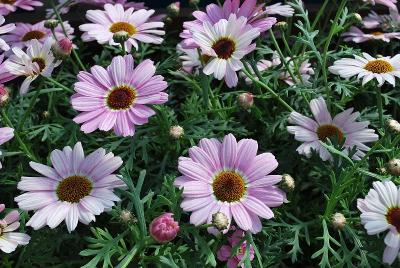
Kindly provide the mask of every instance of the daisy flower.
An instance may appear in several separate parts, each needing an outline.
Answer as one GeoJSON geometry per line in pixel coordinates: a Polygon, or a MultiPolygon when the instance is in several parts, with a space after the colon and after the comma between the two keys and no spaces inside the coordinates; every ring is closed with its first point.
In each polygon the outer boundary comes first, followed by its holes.
{"type": "Polygon", "coordinates": [[[158,21],[149,21],[155,11],[142,9],[134,12],[134,8],[128,8],[126,11],[121,4],[112,5],[107,3],[104,7],[105,10],[89,10],[86,14],[86,18],[93,23],[84,24],[79,27],[81,31],[83,31],[82,39],[87,42],[95,40],[101,44],[119,45],[113,41],[113,35],[118,32],[123,31],[128,33],[130,37],[125,43],[125,47],[129,53],[133,45],[137,51],[138,47],[138,41],[146,43],[160,44],[164,41],[160,36],[164,35],[165,31],[157,29],[163,27],[165,23],[158,21]]]}
{"type": "Polygon", "coordinates": [[[214,25],[210,24],[208,21],[204,22],[204,26],[205,32],[195,32],[193,36],[194,40],[200,47],[203,54],[208,56],[208,61],[204,67],[203,72],[208,75],[213,74],[216,79],[220,80],[224,78],[228,87],[233,87],[237,85],[238,79],[236,72],[242,69],[243,65],[241,59],[246,55],[255,49],[256,45],[251,43],[260,33],[257,28],[254,28],[247,24],[247,19],[244,17],[236,18],[236,14],[232,14],[229,18],[229,20],[222,19],[214,25]]]}
{"type": "Polygon", "coordinates": [[[294,9],[289,5],[282,5],[282,3],[277,3],[266,7],[265,10],[265,12],[269,15],[278,15],[286,17],[292,17],[294,13],[294,9]]]}
{"type": "MultiPolygon", "coordinates": [[[[9,127],[4,127],[0,128],[0,145],[1,145],[12,139],[14,136],[14,129],[9,127]]],[[[2,165],[0,161],[0,170],[2,167],[2,165]]],[[[0,150],[0,155],[1,157],[2,153],[0,150]]]]}
{"type": "Polygon", "coordinates": [[[227,216],[230,225],[233,218],[238,226],[243,230],[249,230],[253,233],[261,232],[262,224],[259,217],[269,219],[274,217],[271,207],[280,206],[286,199],[285,193],[275,185],[281,181],[281,175],[269,175],[279,165],[272,153],[264,153],[257,156],[258,145],[256,141],[251,139],[244,139],[237,142],[233,134],[228,134],[224,139],[222,143],[216,139],[202,139],[198,145],[189,149],[189,157],[179,157],[178,168],[183,175],[177,178],[174,183],[175,187],[183,188],[183,200],[180,207],[185,211],[192,212],[190,216],[190,222],[196,226],[206,223],[211,224],[213,213],[222,212],[227,216]]]}
{"type": "MultiPolygon", "coordinates": [[[[4,40],[12,47],[17,47],[22,49],[25,47],[27,47],[31,40],[37,40],[42,44],[49,38],[54,39],[53,35],[50,29],[47,29],[44,25],[45,21],[42,21],[35,24],[23,23],[17,23],[15,29],[8,34],[4,36],[4,40]]],[[[64,27],[66,30],[69,39],[73,39],[74,29],[70,26],[68,22],[63,22],[64,27]]],[[[54,29],[58,41],[65,37],[64,33],[60,24],[54,29]]]]}
{"type": "MultiPolygon", "coordinates": [[[[192,73],[197,72],[198,67],[201,67],[201,62],[198,49],[195,48],[191,49],[184,49],[181,44],[177,44],[177,49],[179,56],[180,61],[181,59],[183,70],[189,73],[192,73]]],[[[205,60],[205,62],[208,61],[208,57],[204,56],[205,60]]]]}
{"type": "MultiPolygon", "coordinates": [[[[1,14],[0,16],[0,36],[3,34],[7,33],[14,30],[15,26],[15,24],[11,24],[3,25],[5,21],[5,19],[1,14]],[[2,25],[4,26],[1,26],[2,25]]],[[[8,43],[2,38],[0,38],[0,49],[4,51],[6,51],[10,49],[10,47],[8,43]]]]}
{"type": "Polygon", "coordinates": [[[72,148],[68,146],[61,150],[55,150],[51,153],[50,157],[53,167],[46,166],[39,163],[30,162],[30,167],[42,175],[38,177],[22,177],[18,185],[18,189],[26,192],[15,198],[20,209],[27,211],[35,210],[34,214],[26,224],[36,230],[41,228],[47,224],[51,229],[57,227],[64,219],[69,232],[73,231],[77,227],[78,221],[87,225],[103,212],[110,210],[119,199],[112,191],[116,188],[125,188],[124,182],[117,177],[114,173],[123,163],[120,157],[115,157],[112,152],[107,154],[103,148],[98,149],[85,157],[81,143],[79,142],[72,148]]]}
{"type": "Polygon", "coordinates": [[[193,12],[193,16],[197,19],[193,21],[184,22],[184,30],[179,36],[184,39],[182,44],[184,48],[198,48],[199,44],[193,39],[193,32],[204,32],[204,23],[207,22],[212,25],[214,25],[222,19],[228,20],[233,13],[238,17],[245,17],[247,21],[252,27],[257,28],[260,33],[264,32],[270,29],[277,21],[275,17],[268,17],[267,11],[263,10],[264,6],[263,4],[259,5],[253,0],[245,0],[240,6],[240,0],[225,0],[224,5],[221,7],[215,4],[209,4],[206,8],[206,12],[198,11],[193,12]]]}
{"type": "Polygon", "coordinates": [[[355,59],[347,58],[341,59],[334,62],[333,66],[330,66],[329,69],[331,73],[335,74],[347,79],[356,75],[358,79],[362,78],[362,85],[364,85],[370,81],[375,78],[378,82],[378,84],[381,88],[385,81],[395,86],[395,77],[400,77],[400,53],[393,57],[383,57],[375,58],[366,53],[362,53],[363,57],[354,55],[355,59]]]}
{"type": "MultiPolygon", "coordinates": [[[[311,75],[315,74],[314,73],[314,69],[312,68],[310,63],[309,63],[307,59],[306,61],[302,62],[300,66],[299,67],[299,72],[302,78],[302,82],[306,85],[311,85],[310,81],[311,75]]],[[[282,72],[279,78],[287,84],[291,86],[295,85],[295,83],[289,73],[290,72],[282,72]]],[[[287,62],[289,62],[289,67],[294,73],[295,68],[294,63],[291,59],[292,58],[287,58],[287,62]]]]}
{"type": "Polygon", "coordinates": [[[2,0],[4,1],[0,1],[0,15],[7,15],[12,12],[14,12],[19,8],[29,11],[33,11],[35,7],[38,7],[43,5],[42,1],[28,0],[2,0]]]}
{"type": "Polygon", "coordinates": [[[53,43],[53,39],[48,38],[43,45],[36,39],[32,40],[26,51],[26,53],[17,47],[13,48],[12,50],[14,54],[9,57],[5,64],[6,69],[12,74],[18,76],[24,76],[26,77],[20,88],[20,94],[22,95],[27,93],[29,89],[31,83],[40,75],[46,77],[50,77],[53,70],[56,67],[62,62],[60,61],[55,61],[55,58],[51,51],[51,47],[53,43]]]}
{"type": "Polygon", "coordinates": [[[5,57],[4,54],[1,54],[0,57],[0,85],[1,85],[16,78],[16,76],[12,74],[6,69],[5,64],[5,60],[4,62],[5,57]]]}
{"type": "MultiPolygon", "coordinates": [[[[19,220],[20,216],[17,210],[13,210],[6,215],[3,219],[0,219],[0,250],[5,253],[9,253],[14,252],[18,245],[27,245],[30,240],[30,236],[23,233],[13,232],[18,229],[20,225],[19,220]]],[[[0,213],[5,210],[5,205],[0,203],[0,213]]]]}
{"type": "Polygon", "coordinates": [[[78,76],[78,80],[74,88],[77,93],[72,96],[71,101],[73,108],[81,112],[81,114],[74,118],[74,122],[83,124],[80,129],[86,133],[92,132],[97,129],[107,131],[114,129],[115,134],[121,136],[133,136],[135,132],[135,125],[142,125],[148,122],[148,118],[156,113],[147,105],[156,104],[162,104],[168,101],[168,94],[163,91],[167,88],[167,84],[162,76],[155,74],[156,68],[151,60],[145,60],[134,68],[134,58],[130,55],[114,57],[110,65],[105,69],[100,66],[95,66],[91,68],[91,72],[80,72],[78,76]]]}
{"type": "Polygon", "coordinates": [[[383,254],[383,262],[391,265],[399,254],[400,246],[400,189],[391,181],[385,181],[383,182],[377,181],[373,183],[373,189],[370,189],[365,199],[357,199],[357,206],[361,213],[361,222],[369,235],[375,235],[383,232],[388,231],[384,239],[386,247],[383,254]]]}
{"type": "Polygon", "coordinates": [[[369,121],[357,122],[356,119],[360,116],[359,112],[353,113],[353,108],[350,108],[338,114],[332,119],[331,115],[328,110],[324,99],[321,97],[311,100],[310,106],[314,119],[309,118],[297,112],[292,112],[289,117],[289,123],[296,125],[294,126],[287,126],[288,133],[294,134],[296,140],[303,142],[297,149],[297,153],[310,157],[313,150],[318,153],[323,161],[333,159],[329,152],[320,142],[325,142],[328,138],[332,140],[336,138],[340,142],[344,142],[344,148],[343,152],[347,153],[355,147],[357,152],[353,155],[353,159],[358,160],[366,154],[362,151],[368,151],[370,148],[363,143],[372,142],[378,140],[378,136],[373,129],[368,129],[369,121]]]}
{"type": "Polygon", "coordinates": [[[348,32],[343,33],[344,40],[349,42],[350,41],[357,43],[360,43],[372,40],[380,40],[386,42],[390,42],[392,38],[393,39],[400,39],[400,32],[395,32],[385,33],[377,31],[369,33],[365,33],[362,31],[357,27],[352,26],[349,30],[348,32]]]}

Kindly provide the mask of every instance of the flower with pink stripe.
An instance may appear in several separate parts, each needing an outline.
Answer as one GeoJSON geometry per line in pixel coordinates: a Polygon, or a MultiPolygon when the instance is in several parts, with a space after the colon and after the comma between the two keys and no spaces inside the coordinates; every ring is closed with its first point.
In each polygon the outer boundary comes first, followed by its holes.
{"type": "MultiPolygon", "coordinates": [[[[7,214],[4,218],[0,220],[0,250],[6,253],[10,253],[16,250],[18,245],[27,245],[30,240],[30,236],[26,234],[22,233],[15,232],[20,226],[19,220],[20,216],[17,210],[13,210],[7,214]]],[[[5,205],[0,203],[0,213],[5,209],[5,205]]]]}

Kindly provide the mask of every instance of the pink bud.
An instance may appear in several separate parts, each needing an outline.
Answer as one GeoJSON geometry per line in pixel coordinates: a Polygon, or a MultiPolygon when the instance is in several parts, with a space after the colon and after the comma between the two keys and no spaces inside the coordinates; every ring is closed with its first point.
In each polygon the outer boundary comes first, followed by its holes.
{"type": "Polygon", "coordinates": [[[253,94],[246,92],[247,93],[243,93],[238,96],[238,102],[241,107],[245,109],[248,109],[252,107],[254,103],[253,96],[253,94]]]}
{"type": "Polygon", "coordinates": [[[64,59],[70,55],[73,47],[73,42],[68,38],[66,37],[62,39],[54,44],[53,43],[52,50],[54,54],[57,59],[64,59]]]}
{"type": "Polygon", "coordinates": [[[173,213],[165,213],[154,219],[150,225],[149,230],[150,228],[150,234],[154,239],[160,243],[165,243],[170,241],[174,239],[179,231],[179,225],[172,217],[173,213]]]}
{"type": "Polygon", "coordinates": [[[2,106],[6,104],[9,99],[9,94],[8,90],[4,86],[0,84],[0,106],[2,106]]]}

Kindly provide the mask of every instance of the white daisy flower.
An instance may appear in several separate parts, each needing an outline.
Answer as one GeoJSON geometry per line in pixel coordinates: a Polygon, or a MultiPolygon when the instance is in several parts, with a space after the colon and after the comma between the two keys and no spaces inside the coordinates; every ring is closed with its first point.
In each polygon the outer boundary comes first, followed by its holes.
{"type": "Polygon", "coordinates": [[[30,84],[40,75],[46,77],[50,77],[54,68],[58,66],[62,61],[55,61],[55,57],[51,51],[51,47],[53,43],[53,39],[48,38],[43,45],[36,39],[32,40],[28,46],[26,53],[19,48],[15,46],[12,50],[14,54],[9,57],[5,64],[6,69],[12,74],[19,76],[26,76],[26,78],[22,84],[20,88],[20,94],[22,95],[27,93],[29,89],[30,84]]]}
{"type": "Polygon", "coordinates": [[[370,189],[365,199],[357,199],[357,208],[362,212],[360,218],[361,218],[361,222],[369,235],[374,235],[389,230],[384,239],[386,247],[383,254],[383,262],[391,265],[399,254],[400,246],[400,189],[391,181],[386,181],[382,182],[378,181],[373,183],[373,189],[370,189]]]}
{"type": "Polygon", "coordinates": [[[356,75],[358,79],[362,78],[362,85],[364,85],[370,81],[375,78],[378,82],[378,85],[381,87],[384,83],[386,81],[395,87],[395,77],[400,77],[400,53],[393,57],[383,57],[375,58],[366,53],[363,53],[363,57],[354,55],[355,59],[347,58],[341,59],[334,62],[334,65],[329,67],[329,71],[340,76],[347,79],[356,75]]]}

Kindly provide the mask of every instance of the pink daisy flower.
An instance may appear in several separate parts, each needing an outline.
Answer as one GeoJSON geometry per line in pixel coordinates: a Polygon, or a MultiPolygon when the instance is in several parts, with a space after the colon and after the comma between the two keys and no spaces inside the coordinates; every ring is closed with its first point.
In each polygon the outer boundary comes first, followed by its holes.
{"type": "MultiPolygon", "coordinates": [[[[11,24],[3,25],[5,21],[5,19],[1,14],[0,17],[0,36],[3,34],[7,33],[15,29],[15,24],[11,24]],[[2,25],[4,26],[1,26],[2,25]]],[[[0,39],[0,48],[1,50],[6,51],[10,49],[10,47],[8,43],[1,38],[0,39]]]]}
{"type": "Polygon", "coordinates": [[[268,17],[268,13],[263,9],[265,5],[258,5],[256,0],[245,0],[241,6],[240,4],[240,0],[226,0],[223,6],[221,7],[215,4],[211,4],[206,7],[206,12],[198,11],[193,12],[193,16],[197,19],[193,21],[184,22],[184,30],[181,34],[180,37],[184,39],[182,44],[184,48],[198,48],[199,44],[193,39],[193,33],[198,32],[204,32],[204,23],[207,22],[212,25],[214,25],[222,19],[228,20],[233,13],[238,17],[245,17],[247,21],[252,27],[257,28],[260,33],[264,32],[271,28],[277,21],[275,17],[268,17]]]}
{"type": "Polygon", "coordinates": [[[204,32],[195,32],[193,38],[198,45],[200,46],[202,54],[208,56],[208,60],[205,64],[203,71],[205,74],[209,75],[213,74],[216,79],[220,80],[224,78],[228,87],[233,87],[237,85],[238,79],[236,72],[243,68],[242,58],[255,49],[256,45],[251,43],[260,33],[257,28],[254,28],[247,23],[247,19],[244,17],[236,18],[236,14],[232,14],[229,18],[229,20],[221,19],[220,21],[213,25],[207,21],[204,22],[204,32]]]}
{"type": "Polygon", "coordinates": [[[359,27],[352,26],[349,30],[348,32],[343,33],[344,40],[349,42],[350,41],[357,43],[360,43],[372,40],[380,40],[386,42],[390,42],[392,38],[393,39],[400,39],[400,32],[394,32],[386,33],[380,32],[378,31],[369,33],[365,33],[358,28],[359,27]]]}
{"type": "Polygon", "coordinates": [[[360,219],[361,217],[361,222],[369,235],[376,235],[380,233],[388,231],[384,239],[386,247],[383,254],[383,263],[392,264],[399,255],[400,247],[400,189],[391,181],[385,181],[383,182],[377,181],[373,183],[373,189],[370,189],[365,199],[357,199],[357,207],[361,212],[360,219]]]}
{"type": "Polygon", "coordinates": [[[2,0],[4,1],[0,1],[0,15],[7,15],[12,12],[14,12],[19,8],[29,11],[33,11],[35,7],[38,7],[43,5],[42,1],[28,0],[2,0]]]}
{"type": "Polygon", "coordinates": [[[164,27],[164,23],[160,21],[150,21],[150,17],[154,14],[155,10],[149,10],[141,9],[135,12],[133,8],[128,8],[126,11],[121,4],[112,5],[107,3],[104,7],[105,10],[89,10],[86,14],[86,18],[93,23],[84,24],[79,27],[81,31],[83,31],[82,39],[87,42],[95,40],[101,44],[119,45],[113,41],[113,35],[118,32],[123,31],[127,32],[130,37],[125,43],[126,50],[131,51],[132,45],[137,51],[138,47],[138,41],[146,43],[160,44],[164,41],[160,36],[164,35],[165,31],[157,29],[164,27]]]}
{"type": "MultiPolygon", "coordinates": [[[[0,128],[0,145],[1,145],[12,139],[14,136],[14,129],[9,127],[4,127],[0,128]]],[[[0,161],[0,169],[2,168],[2,164],[0,161]]],[[[1,157],[2,153],[0,150],[0,155],[1,157]]]]}
{"type": "Polygon", "coordinates": [[[109,210],[114,206],[114,202],[121,201],[112,191],[116,188],[121,188],[125,187],[125,183],[119,179],[117,175],[113,174],[123,163],[120,157],[115,157],[112,152],[107,154],[103,148],[98,149],[92,153],[85,157],[81,143],[79,142],[72,148],[68,146],[62,150],[55,150],[51,153],[50,157],[53,167],[46,166],[39,163],[30,162],[30,167],[42,175],[39,177],[22,177],[18,185],[18,190],[27,191],[14,199],[18,204],[20,209],[27,211],[35,210],[34,214],[26,224],[36,230],[41,228],[47,224],[51,228],[57,227],[64,219],[69,233],[77,227],[78,221],[86,225],[95,220],[95,216],[109,210]]]}
{"type": "MultiPolygon", "coordinates": [[[[13,47],[23,48],[27,46],[31,40],[37,40],[43,44],[45,40],[49,38],[53,39],[53,35],[50,29],[45,28],[44,25],[45,21],[42,21],[35,24],[23,23],[17,23],[15,29],[8,34],[4,36],[4,40],[11,46],[13,47]]],[[[73,39],[74,29],[70,26],[68,22],[64,22],[64,26],[68,35],[68,39],[73,39]]],[[[60,40],[65,37],[64,33],[60,24],[55,29],[55,34],[58,40],[60,40]]]]}
{"type": "Polygon", "coordinates": [[[251,139],[244,139],[237,142],[233,134],[228,134],[224,139],[222,143],[215,139],[202,139],[198,145],[189,149],[189,157],[179,157],[178,169],[183,175],[177,178],[174,183],[175,187],[183,188],[183,199],[181,206],[183,210],[191,212],[190,222],[196,226],[206,223],[210,224],[214,213],[221,212],[227,216],[230,224],[233,218],[238,226],[243,230],[249,230],[253,233],[261,232],[262,224],[259,217],[269,219],[274,217],[271,207],[280,206],[286,200],[285,193],[275,185],[281,181],[281,175],[269,175],[279,165],[272,153],[264,153],[257,156],[258,145],[256,141],[251,139]]]}
{"type": "Polygon", "coordinates": [[[10,73],[5,66],[5,63],[4,58],[5,58],[4,54],[1,54],[0,57],[0,85],[12,80],[16,78],[17,76],[10,73]]]}
{"type": "Polygon", "coordinates": [[[75,90],[77,93],[72,96],[71,101],[73,108],[83,113],[74,118],[75,123],[84,123],[80,129],[86,133],[90,133],[97,129],[107,131],[114,129],[115,134],[121,136],[133,136],[135,132],[135,125],[142,125],[148,122],[148,118],[156,113],[146,105],[155,104],[162,104],[168,101],[168,94],[163,91],[167,88],[167,84],[162,76],[155,74],[156,68],[151,60],[144,61],[134,68],[134,60],[131,55],[114,57],[110,65],[105,69],[99,66],[92,67],[90,73],[86,72],[80,72],[78,76],[79,82],[75,83],[75,90]]]}
{"type": "MultiPolygon", "coordinates": [[[[19,220],[20,216],[17,210],[13,210],[6,215],[3,219],[0,219],[0,250],[5,253],[9,253],[14,252],[18,245],[27,245],[30,240],[30,236],[26,234],[22,233],[15,232],[20,226],[19,220]]],[[[0,213],[5,210],[5,205],[0,203],[0,213]]]]}
{"type": "MultiPolygon", "coordinates": [[[[314,69],[312,68],[310,63],[309,63],[307,59],[306,61],[302,62],[300,66],[299,67],[299,72],[302,78],[302,82],[306,85],[311,85],[310,78],[311,80],[311,75],[315,74],[314,73],[314,69]]],[[[295,83],[289,73],[290,72],[282,72],[280,75],[280,79],[286,83],[287,84],[291,86],[295,85],[295,83]]],[[[287,60],[289,63],[289,68],[294,71],[295,69],[294,61],[289,58],[287,60]]]]}
{"type": "Polygon", "coordinates": [[[285,17],[292,17],[294,13],[294,9],[289,5],[282,5],[282,3],[278,3],[268,6],[265,8],[265,12],[269,15],[279,15],[285,17]]]}
{"type": "MultiPolygon", "coordinates": [[[[245,256],[247,246],[247,242],[245,241],[241,244],[239,248],[237,253],[235,255],[231,256],[232,254],[233,248],[237,247],[244,236],[244,232],[241,230],[236,230],[231,236],[228,240],[229,244],[228,245],[224,245],[218,250],[217,255],[218,259],[221,261],[226,261],[227,263],[227,267],[230,268],[234,268],[238,267],[239,263],[242,262],[245,256]]],[[[249,255],[251,262],[254,258],[254,250],[253,246],[250,246],[249,253],[249,255]]],[[[244,268],[245,266],[243,262],[240,266],[240,267],[244,268]]]]}
{"type": "Polygon", "coordinates": [[[343,152],[347,153],[355,147],[357,149],[355,154],[353,155],[353,159],[358,160],[366,154],[362,151],[367,151],[371,149],[364,144],[378,140],[378,136],[373,129],[368,129],[369,121],[357,122],[356,119],[360,116],[359,112],[353,113],[353,108],[350,108],[338,114],[332,119],[331,115],[328,110],[324,99],[320,97],[310,102],[310,106],[314,119],[309,118],[297,112],[292,112],[289,117],[289,123],[297,125],[287,127],[289,133],[294,134],[296,140],[303,142],[297,149],[297,153],[310,157],[313,150],[317,152],[323,161],[329,160],[333,159],[328,150],[320,142],[326,142],[327,138],[332,139],[338,139],[339,142],[344,142],[344,148],[343,152]]]}

